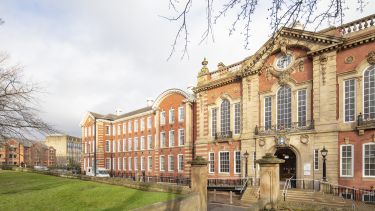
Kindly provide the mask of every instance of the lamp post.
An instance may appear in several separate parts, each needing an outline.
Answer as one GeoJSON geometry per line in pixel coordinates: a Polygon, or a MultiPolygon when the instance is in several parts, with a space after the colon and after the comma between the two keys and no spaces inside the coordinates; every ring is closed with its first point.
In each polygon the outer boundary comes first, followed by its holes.
{"type": "Polygon", "coordinates": [[[249,153],[247,151],[246,149],[246,151],[243,156],[244,156],[245,160],[245,176],[247,179],[248,175],[248,161],[249,153]]]}
{"type": "Polygon", "coordinates": [[[328,153],[328,150],[324,148],[326,147],[324,146],[323,145],[323,149],[320,151],[323,158],[323,181],[325,182],[327,181],[326,172],[326,157],[328,153]]]}

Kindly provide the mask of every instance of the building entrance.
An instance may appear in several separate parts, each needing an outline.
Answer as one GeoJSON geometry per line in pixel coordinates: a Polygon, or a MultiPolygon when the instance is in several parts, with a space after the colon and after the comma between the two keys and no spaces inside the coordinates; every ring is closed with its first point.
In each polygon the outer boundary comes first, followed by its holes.
{"type": "Polygon", "coordinates": [[[284,159],[285,161],[285,163],[281,163],[280,166],[280,180],[283,181],[292,177],[293,175],[295,179],[296,177],[296,156],[294,152],[289,148],[280,148],[275,152],[275,156],[280,159],[284,159]]]}

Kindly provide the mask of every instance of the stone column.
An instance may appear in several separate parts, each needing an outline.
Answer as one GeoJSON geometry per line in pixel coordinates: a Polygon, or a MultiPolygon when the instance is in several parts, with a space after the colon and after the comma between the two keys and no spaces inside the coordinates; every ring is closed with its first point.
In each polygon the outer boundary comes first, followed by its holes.
{"type": "Polygon", "coordinates": [[[208,174],[207,163],[208,163],[203,157],[199,156],[195,158],[190,162],[191,166],[191,188],[193,192],[198,192],[199,194],[200,202],[200,210],[204,211],[207,210],[207,182],[208,174]]]}
{"type": "Polygon", "coordinates": [[[260,165],[260,176],[259,174],[260,182],[260,195],[259,199],[263,202],[262,204],[266,206],[269,210],[270,208],[277,209],[277,205],[278,197],[280,193],[280,187],[279,180],[280,182],[279,168],[279,164],[285,162],[285,160],[279,159],[274,156],[270,153],[265,153],[267,154],[255,162],[260,165]]]}

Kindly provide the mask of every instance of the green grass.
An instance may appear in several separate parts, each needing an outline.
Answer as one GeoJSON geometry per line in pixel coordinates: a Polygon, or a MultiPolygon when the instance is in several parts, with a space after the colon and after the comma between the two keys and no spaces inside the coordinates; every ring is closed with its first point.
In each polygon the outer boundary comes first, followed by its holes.
{"type": "Polygon", "coordinates": [[[166,201],[174,198],[178,195],[172,193],[150,192],[142,191],[123,187],[73,179],[70,179],[32,173],[8,171],[0,171],[0,211],[13,210],[70,210],[127,210],[155,203],[161,201],[166,201]]]}

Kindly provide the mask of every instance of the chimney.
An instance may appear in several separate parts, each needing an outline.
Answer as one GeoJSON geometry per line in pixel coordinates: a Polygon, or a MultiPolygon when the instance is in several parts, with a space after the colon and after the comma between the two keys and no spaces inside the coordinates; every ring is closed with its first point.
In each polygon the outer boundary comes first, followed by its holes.
{"type": "Polygon", "coordinates": [[[123,111],[121,110],[123,109],[117,108],[116,110],[116,114],[117,116],[121,115],[123,111]]]}
{"type": "Polygon", "coordinates": [[[149,107],[153,105],[154,101],[153,99],[149,98],[147,100],[147,106],[149,107]]]}

